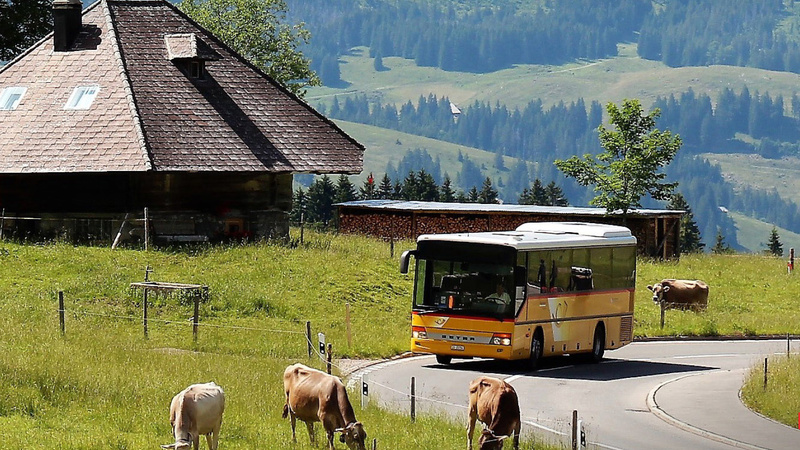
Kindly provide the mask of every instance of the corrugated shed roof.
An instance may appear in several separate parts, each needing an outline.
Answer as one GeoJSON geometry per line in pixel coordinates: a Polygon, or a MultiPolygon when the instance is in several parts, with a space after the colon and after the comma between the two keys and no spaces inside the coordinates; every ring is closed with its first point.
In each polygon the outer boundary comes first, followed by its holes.
{"type": "MultiPolygon", "coordinates": [[[[450,203],[394,200],[362,200],[339,203],[334,206],[339,206],[383,210],[430,212],[494,213],[524,213],[552,215],[577,215],[600,216],[606,215],[606,210],[601,208],[577,207],[565,207],[507,204],[450,203]]],[[[630,216],[682,215],[684,211],[648,209],[637,209],[629,211],[630,216]]]]}
{"type": "Polygon", "coordinates": [[[0,173],[123,171],[255,171],[278,172],[355,173],[362,171],[364,147],[288,91],[255,68],[164,0],[101,0],[83,12],[83,30],[69,52],[53,52],[52,34],[22,56],[0,70],[0,87],[23,86],[28,90],[16,110],[0,112],[0,173]],[[199,58],[205,61],[205,79],[194,80],[183,71],[180,60],[170,61],[166,35],[194,34],[199,58]],[[62,108],[75,87],[86,85],[99,86],[99,95],[88,110],[67,111],[62,108]],[[219,59],[202,57],[207,54],[219,55],[219,59]]]}

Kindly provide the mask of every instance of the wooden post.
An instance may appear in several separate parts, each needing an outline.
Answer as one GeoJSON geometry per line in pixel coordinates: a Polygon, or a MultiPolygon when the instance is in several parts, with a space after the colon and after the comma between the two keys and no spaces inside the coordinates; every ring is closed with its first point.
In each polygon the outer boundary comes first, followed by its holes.
{"type": "Polygon", "coordinates": [[[665,324],[665,302],[662,300],[660,303],[660,323],[661,329],[663,329],[665,324]]]}
{"type": "Polygon", "coordinates": [[[416,414],[415,407],[416,400],[415,391],[415,377],[411,377],[411,384],[410,388],[411,396],[410,398],[411,402],[411,421],[415,423],[415,418],[416,414]]]}
{"type": "Polygon", "coordinates": [[[377,438],[373,438],[372,445],[372,450],[377,450],[377,438]]]}
{"type": "Polygon", "coordinates": [[[345,306],[346,306],[346,315],[345,319],[346,323],[346,334],[347,338],[348,348],[352,347],[351,327],[350,310],[350,305],[348,301],[345,306]]]}
{"type": "Polygon", "coordinates": [[[766,391],[767,386],[768,376],[768,358],[765,357],[764,364],[764,380],[763,385],[764,383],[764,388],[766,391]]]}
{"type": "Polygon", "coordinates": [[[148,249],[149,233],[148,207],[144,207],[144,237],[145,251],[149,250],[148,249]]]}
{"type": "Polygon", "coordinates": [[[143,322],[144,336],[146,340],[148,337],[148,315],[147,311],[148,307],[148,289],[145,287],[143,291],[143,322]]]}
{"type": "Polygon", "coordinates": [[[306,333],[307,345],[308,357],[311,358],[312,356],[312,350],[313,352],[311,337],[311,328],[310,321],[306,321],[306,333]]]}
{"type": "Polygon", "coordinates": [[[394,235],[392,232],[392,236],[390,238],[390,256],[393,260],[394,256],[394,235]]]}
{"type": "Polygon", "coordinates": [[[58,291],[58,298],[59,318],[61,335],[64,336],[65,334],[65,317],[64,302],[63,291],[58,291]]]}
{"type": "Polygon", "coordinates": [[[578,414],[577,410],[573,410],[572,419],[572,450],[578,450],[578,441],[579,443],[578,434],[578,414]]]}
{"type": "Polygon", "coordinates": [[[332,344],[328,342],[327,346],[326,365],[327,374],[331,374],[332,372],[332,355],[331,357],[332,351],[332,344]]]}
{"type": "Polygon", "coordinates": [[[365,373],[361,375],[361,406],[362,410],[366,408],[368,401],[368,374],[365,373]]]}
{"type": "Polygon", "coordinates": [[[0,240],[4,239],[3,238],[4,223],[5,215],[5,208],[2,208],[2,213],[0,216],[0,240]]]}
{"type": "Polygon", "coordinates": [[[303,244],[304,242],[304,211],[301,211],[300,228],[300,244],[303,244]]]}
{"type": "Polygon", "coordinates": [[[788,265],[788,272],[790,275],[793,271],[794,259],[794,248],[790,248],[790,257],[788,265]]]}
{"type": "Polygon", "coordinates": [[[193,325],[192,327],[193,331],[193,341],[196,345],[198,334],[199,314],[200,292],[196,292],[194,296],[194,304],[193,325]]]}
{"type": "Polygon", "coordinates": [[[787,341],[787,360],[790,356],[790,335],[787,331],[786,337],[787,341]]]}

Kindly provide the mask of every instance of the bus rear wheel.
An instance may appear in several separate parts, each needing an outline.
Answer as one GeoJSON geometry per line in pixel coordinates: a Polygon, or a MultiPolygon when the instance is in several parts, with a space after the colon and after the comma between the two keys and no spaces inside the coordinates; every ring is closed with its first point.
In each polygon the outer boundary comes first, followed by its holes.
{"type": "Polygon", "coordinates": [[[589,361],[593,363],[598,363],[603,359],[605,347],[605,332],[603,324],[599,323],[595,330],[592,348],[592,351],[589,356],[589,361]]]}
{"type": "Polygon", "coordinates": [[[448,365],[452,362],[452,357],[447,355],[436,355],[436,359],[437,363],[444,365],[448,365]]]}
{"type": "Polygon", "coordinates": [[[544,342],[543,333],[541,329],[537,329],[535,332],[531,342],[531,347],[530,354],[529,358],[525,361],[526,368],[530,370],[536,370],[538,367],[543,354],[544,342]]]}

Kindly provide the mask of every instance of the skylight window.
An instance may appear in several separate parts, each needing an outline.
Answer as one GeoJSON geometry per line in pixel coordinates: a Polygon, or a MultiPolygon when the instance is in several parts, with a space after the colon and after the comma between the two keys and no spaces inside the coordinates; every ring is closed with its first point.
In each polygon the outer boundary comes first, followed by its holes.
{"type": "Polygon", "coordinates": [[[75,110],[82,110],[89,109],[96,96],[99,91],[99,86],[80,86],[75,88],[73,92],[64,107],[64,109],[75,110]]]}
{"type": "Polygon", "coordinates": [[[3,89],[0,93],[0,110],[12,110],[16,109],[27,90],[27,88],[23,87],[8,87],[3,89]]]}

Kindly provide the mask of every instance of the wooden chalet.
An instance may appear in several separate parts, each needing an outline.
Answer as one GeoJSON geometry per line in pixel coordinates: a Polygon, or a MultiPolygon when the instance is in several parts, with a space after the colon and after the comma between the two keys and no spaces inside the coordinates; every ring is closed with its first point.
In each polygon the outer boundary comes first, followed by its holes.
{"type": "Polygon", "coordinates": [[[54,32],[0,69],[0,200],[2,231],[8,234],[113,238],[125,217],[140,230],[146,207],[152,236],[167,240],[211,240],[228,236],[287,237],[293,173],[358,173],[362,170],[364,147],[165,0],[100,0],[82,11],[81,0],[54,0],[54,32]]]}
{"type": "MultiPolygon", "coordinates": [[[[449,203],[386,200],[366,200],[337,203],[339,232],[369,235],[387,239],[416,239],[420,234],[495,231],[513,230],[523,223],[547,221],[586,222],[623,225],[622,215],[608,215],[604,209],[596,208],[532,206],[528,205],[501,204],[449,203]]],[[[639,209],[629,212],[625,226],[637,237],[639,254],[659,258],[679,258],[679,227],[683,211],[639,209]]]]}

